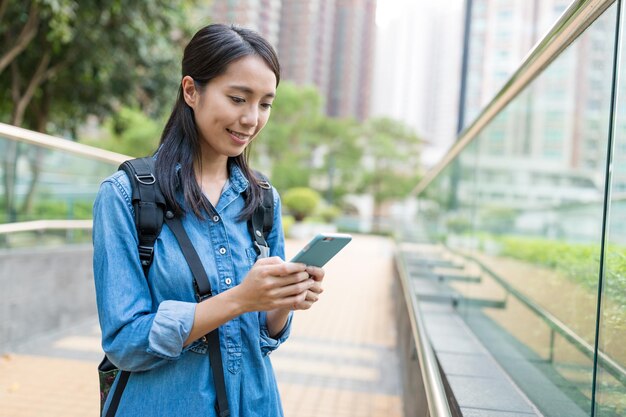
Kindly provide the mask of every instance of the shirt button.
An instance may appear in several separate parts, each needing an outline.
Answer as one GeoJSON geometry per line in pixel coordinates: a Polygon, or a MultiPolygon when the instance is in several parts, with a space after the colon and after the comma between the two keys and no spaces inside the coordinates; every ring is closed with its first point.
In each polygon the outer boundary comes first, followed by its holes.
{"type": "Polygon", "coordinates": [[[226,285],[231,285],[232,282],[231,278],[226,278],[225,281],[226,285]]]}
{"type": "Polygon", "coordinates": [[[226,254],[226,248],[222,247],[219,249],[219,253],[222,255],[226,254]]]}
{"type": "Polygon", "coordinates": [[[218,215],[214,215],[216,216],[213,216],[212,220],[217,223],[218,221],[219,223],[220,217],[218,215]]]}
{"type": "Polygon", "coordinates": [[[207,337],[205,336],[204,335],[201,339],[202,342],[206,343],[207,341],[207,337]]]}

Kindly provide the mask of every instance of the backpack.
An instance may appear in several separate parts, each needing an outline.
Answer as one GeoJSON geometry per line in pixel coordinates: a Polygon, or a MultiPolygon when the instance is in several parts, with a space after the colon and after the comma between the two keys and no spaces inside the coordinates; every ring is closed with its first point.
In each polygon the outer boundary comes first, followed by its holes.
{"type": "MultiPolygon", "coordinates": [[[[176,237],[193,275],[197,301],[200,302],[212,296],[210,284],[200,260],[182,225],[182,221],[167,209],[164,197],[154,175],[154,160],[151,156],[125,161],[119,168],[129,176],[132,188],[132,203],[135,214],[135,223],[138,235],[138,251],[144,275],[147,277],[153,259],[154,245],[165,221],[176,237]]],[[[272,187],[265,176],[255,172],[262,179],[259,183],[262,189],[262,201],[247,224],[257,255],[264,257],[269,256],[269,246],[266,239],[273,227],[274,203],[272,187]]],[[[100,384],[101,413],[117,374],[121,373],[108,410],[105,417],[113,417],[117,410],[124,389],[130,375],[129,371],[120,370],[105,356],[98,367],[100,384]]],[[[226,417],[230,415],[226,394],[223,367],[221,358],[218,328],[207,335],[210,359],[215,383],[217,401],[216,407],[219,417],[226,417]]]]}

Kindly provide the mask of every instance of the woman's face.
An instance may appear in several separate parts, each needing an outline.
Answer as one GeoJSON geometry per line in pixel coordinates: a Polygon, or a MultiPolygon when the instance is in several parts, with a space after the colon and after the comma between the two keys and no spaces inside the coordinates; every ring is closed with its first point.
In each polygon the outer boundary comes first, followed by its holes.
{"type": "Polygon", "coordinates": [[[276,76],[262,58],[254,55],[249,55],[232,62],[227,68],[226,72],[210,81],[202,91],[196,89],[192,79],[188,76],[183,78],[183,88],[185,101],[193,110],[198,131],[203,159],[239,156],[267,123],[270,113],[271,107],[276,91],[276,76]]]}

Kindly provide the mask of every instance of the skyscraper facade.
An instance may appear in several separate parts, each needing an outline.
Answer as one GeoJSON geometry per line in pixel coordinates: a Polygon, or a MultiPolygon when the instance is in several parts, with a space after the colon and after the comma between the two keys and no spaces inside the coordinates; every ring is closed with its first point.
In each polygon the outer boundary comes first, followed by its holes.
{"type": "Polygon", "coordinates": [[[329,116],[350,117],[363,121],[370,115],[370,93],[372,86],[376,29],[375,24],[376,0],[226,0],[213,2],[212,15],[215,22],[233,23],[257,30],[277,48],[282,65],[282,78],[300,85],[315,85],[326,102],[326,112],[329,116]]]}
{"type": "Polygon", "coordinates": [[[211,16],[215,23],[235,24],[255,30],[262,34],[274,47],[278,44],[280,25],[280,20],[281,0],[221,0],[219,1],[214,1],[211,8],[211,16]]]}
{"type": "Polygon", "coordinates": [[[283,78],[299,85],[315,85],[324,97],[328,89],[330,68],[332,58],[335,6],[335,0],[292,0],[283,2],[281,12],[280,35],[278,46],[283,78]]]}
{"type": "MultiPolygon", "coordinates": [[[[489,189],[471,190],[495,205],[502,204],[513,207],[543,207],[550,204],[555,206],[576,198],[599,198],[604,185],[603,177],[597,175],[606,161],[606,119],[596,119],[610,104],[610,79],[604,76],[606,72],[600,65],[609,61],[613,46],[605,40],[610,38],[611,26],[602,19],[594,24],[594,30],[582,36],[563,54],[532,82],[531,86],[490,123],[490,128],[483,133],[477,150],[481,162],[476,173],[479,183],[489,184],[489,189]],[[597,70],[590,63],[598,62],[597,70]],[[487,178],[499,180],[482,181],[487,178]],[[519,163],[511,164],[516,159],[519,163]]],[[[570,0],[473,0],[467,99],[465,104],[467,114],[466,125],[471,122],[502,87],[530,50],[556,22],[570,4],[570,0]]]]}
{"type": "Polygon", "coordinates": [[[343,117],[353,117],[359,120],[364,120],[369,116],[375,46],[375,28],[376,0],[336,0],[332,57],[330,78],[327,96],[327,112],[330,116],[343,117]]]}

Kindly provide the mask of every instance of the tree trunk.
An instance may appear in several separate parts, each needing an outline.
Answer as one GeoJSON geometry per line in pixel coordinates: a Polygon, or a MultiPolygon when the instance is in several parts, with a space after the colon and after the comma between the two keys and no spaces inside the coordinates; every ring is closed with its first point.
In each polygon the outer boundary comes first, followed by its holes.
{"type": "Polygon", "coordinates": [[[4,205],[6,216],[5,222],[15,222],[17,218],[15,199],[16,168],[19,152],[18,143],[13,141],[8,141],[5,156],[3,162],[5,198],[4,205]]]}
{"type": "MultiPolygon", "coordinates": [[[[34,38],[38,31],[39,17],[39,13],[38,8],[35,2],[33,2],[29,11],[28,19],[17,38],[18,39],[5,39],[6,43],[12,45],[10,49],[0,56],[0,75],[4,69],[13,63],[19,54],[23,52],[34,38]]],[[[2,18],[8,4],[8,1],[2,1],[0,4],[0,19],[2,18]]]]}
{"type": "MultiPolygon", "coordinates": [[[[22,126],[24,119],[25,112],[32,99],[37,88],[46,80],[50,73],[48,67],[50,60],[50,53],[46,52],[42,58],[35,72],[24,91],[22,91],[22,80],[20,70],[15,60],[11,64],[12,82],[11,89],[11,93],[13,104],[13,110],[11,124],[15,126],[22,126]]],[[[7,146],[7,151],[3,162],[5,194],[6,194],[5,207],[8,222],[15,222],[17,218],[16,184],[17,180],[17,165],[20,155],[20,148],[18,143],[10,140],[7,146]]]]}
{"type": "MultiPolygon", "coordinates": [[[[25,214],[32,214],[34,203],[34,198],[39,180],[44,156],[44,149],[36,146],[29,154],[29,165],[31,173],[31,176],[25,197],[22,206],[22,212],[25,214]]],[[[45,88],[37,106],[33,106],[33,110],[36,115],[36,130],[40,132],[45,132],[48,119],[50,96],[47,88],[45,88]]]]}

